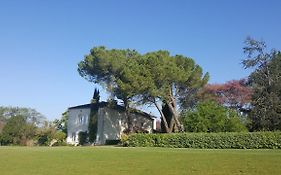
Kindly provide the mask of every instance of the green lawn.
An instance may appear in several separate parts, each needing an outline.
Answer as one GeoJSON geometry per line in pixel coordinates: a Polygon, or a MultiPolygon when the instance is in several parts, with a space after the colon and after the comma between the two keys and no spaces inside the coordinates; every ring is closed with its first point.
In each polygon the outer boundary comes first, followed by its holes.
{"type": "Polygon", "coordinates": [[[182,174],[211,174],[215,175],[236,174],[251,174],[255,175],[259,174],[263,175],[268,174],[268,175],[281,174],[281,150],[210,150],[188,149],[149,148],[129,148],[107,147],[0,147],[0,174],[3,175],[94,175],[113,174],[111,175],[124,174],[154,175],[175,174],[177,175],[182,174]]]}

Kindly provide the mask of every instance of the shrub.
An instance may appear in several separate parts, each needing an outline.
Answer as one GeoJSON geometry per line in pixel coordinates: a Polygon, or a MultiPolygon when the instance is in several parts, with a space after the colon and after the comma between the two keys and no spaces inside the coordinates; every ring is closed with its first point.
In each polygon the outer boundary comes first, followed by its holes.
{"type": "Polygon", "coordinates": [[[88,133],[86,132],[82,132],[82,131],[78,133],[78,135],[79,145],[83,145],[88,142],[88,133]]]}
{"type": "Polygon", "coordinates": [[[128,136],[128,139],[122,141],[123,145],[133,147],[160,147],[183,148],[218,149],[281,149],[281,132],[255,132],[251,133],[247,132],[232,132],[230,133],[188,133],[166,134],[133,134],[128,136]]]}
{"type": "Polygon", "coordinates": [[[105,145],[118,145],[120,142],[120,140],[106,140],[105,143],[105,145]]]}
{"type": "Polygon", "coordinates": [[[55,138],[58,142],[62,143],[65,142],[66,136],[66,134],[64,132],[60,131],[56,131],[53,137],[54,140],[55,138]]]}

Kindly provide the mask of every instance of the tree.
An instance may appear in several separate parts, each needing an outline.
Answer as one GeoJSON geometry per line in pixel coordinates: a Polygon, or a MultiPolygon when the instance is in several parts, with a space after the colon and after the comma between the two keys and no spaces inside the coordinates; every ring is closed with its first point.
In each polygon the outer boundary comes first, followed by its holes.
{"type": "Polygon", "coordinates": [[[185,131],[190,132],[236,132],[245,131],[247,130],[240,120],[239,116],[238,116],[237,112],[234,111],[230,109],[225,108],[224,106],[220,105],[213,101],[205,101],[203,102],[199,102],[196,107],[195,109],[186,111],[182,113],[182,115],[181,119],[184,125],[185,131]]]}
{"type": "Polygon", "coordinates": [[[178,118],[178,107],[183,105],[183,99],[188,98],[190,94],[189,92],[194,90],[200,88],[207,83],[209,77],[208,74],[203,75],[201,67],[195,63],[193,59],[179,55],[171,56],[168,51],[163,51],[159,50],[161,51],[146,53],[141,59],[141,64],[145,65],[146,73],[146,87],[145,91],[140,93],[142,98],[144,102],[150,103],[155,105],[159,112],[161,117],[165,132],[176,132],[183,129],[181,125],[178,118]],[[161,105],[165,107],[170,111],[165,114],[162,110],[161,105]],[[166,115],[171,115],[171,119],[169,123],[167,120],[170,117],[166,115]]]}
{"type": "Polygon", "coordinates": [[[12,116],[7,122],[3,129],[2,135],[4,143],[5,144],[24,145],[28,144],[27,143],[27,141],[31,140],[34,136],[36,132],[36,127],[34,123],[28,123],[26,117],[19,115],[14,115],[16,116],[12,116]]]}
{"type": "Polygon", "coordinates": [[[35,143],[40,146],[55,146],[64,145],[67,133],[63,132],[65,131],[61,129],[58,129],[58,127],[55,122],[46,122],[44,126],[45,127],[38,128],[35,137],[32,139],[37,142],[35,143]]]}
{"type": "Polygon", "coordinates": [[[98,89],[96,88],[95,88],[92,100],[91,99],[91,103],[99,103],[100,99],[100,93],[98,89]]]}
{"type": "Polygon", "coordinates": [[[254,68],[254,70],[249,77],[249,79],[253,88],[252,104],[253,108],[250,114],[250,118],[252,122],[252,130],[281,130],[281,78],[281,55],[280,51],[272,50],[269,52],[266,51],[266,45],[264,41],[257,41],[249,37],[245,41],[246,46],[244,48],[244,53],[248,56],[242,61],[244,68],[254,68]]]}
{"type": "MultiPolygon", "coordinates": [[[[84,60],[79,63],[78,71],[82,77],[86,78],[89,81],[103,85],[116,97],[122,100],[127,113],[130,108],[130,103],[135,102],[139,102],[143,104],[149,103],[155,105],[159,112],[165,128],[165,132],[170,132],[179,130],[181,126],[178,119],[178,108],[181,104],[181,97],[186,97],[189,91],[202,87],[208,80],[208,74],[203,76],[202,70],[200,66],[196,65],[192,59],[180,55],[172,56],[166,51],[162,51],[152,52],[141,55],[133,50],[115,50],[117,49],[108,50],[103,47],[98,47],[92,49],[90,54],[86,56],[84,60]],[[170,123],[167,123],[165,114],[162,111],[162,106],[166,104],[172,115],[172,119],[170,123]]],[[[130,118],[128,114],[128,128],[130,128],[130,118]]]]}
{"type": "Polygon", "coordinates": [[[92,100],[91,101],[91,109],[89,118],[88,133],[86,132],[82,132],[78,133],[81,134],[81,140],[80,138],[80,134],[79,137],[79,144],[82,145],[87,141],[91,142],[89,143],[94,143],[96,141],[98,120],[97,114],[99,106],[100,94],[99,90],[95,88],[92,100]],[[87,139],[88,136],[88,140],[87,139]]]}
{"type": "Polygon", "coordinates": [[[140,54],[133,50],[129,50],[115,49],[109,50],[104,47],[96,47],[92,49],[90,54],[85,56],[84,60],[78,64],[78,70],[79,74],[87,80],[91,82],[97,83],[101,85],[107,89],[111,94],[112,101],[116,97],[123,102],[128,121],[128,127],[130,131],[132,129],[129,111],[130,107],[130,103],[136,94],[135,89],[141,87],[136,87],[137,84],[132,83],[132,81],[136,81],[135,78],[139,74],[135,72],[139,69],[137,69],[137,65],[136,58],[140,56],[140,54]]]}
{"type": "Polygon", "coordinates": [[[45,116],[40,113],[34,109],[30,108],[20,107],[0,107],[0,122],[2,117],[2,121],[4,121],[8,119],[13,116],[19,115],[25,117],[27,122],[35,124],[37,126],[42,126],[46,120],[45,116]]]}
{"type": "Polygon", "coordinates": [[[248,81],[244,79],[240,79],[242,80],[234,80],[221,84],[209,84],[200,90],[198,94],[198,98],[202,101],[207,100],[213,100],[222,105],[235,110],[244,114],[248,114],[250,111],[250,107],[252,94],[252,90],[248,83],[248,81]]]}
{"type": "Polygon", "coordinates": [[[87,143],[88,134],[89,133],[80,131],[78,134],[79,145],[83,145],[87,143]]]}
{"type": "Polygon", "coordinates": [[[62,112],[62,116],[61,119],[55,119],[53,122],[53,124],[56,129],[56,130],[64,132],[66,134],[67,134],[67,130],[68,116],[68,110],[66,111],[63,113],[62,112]]]}

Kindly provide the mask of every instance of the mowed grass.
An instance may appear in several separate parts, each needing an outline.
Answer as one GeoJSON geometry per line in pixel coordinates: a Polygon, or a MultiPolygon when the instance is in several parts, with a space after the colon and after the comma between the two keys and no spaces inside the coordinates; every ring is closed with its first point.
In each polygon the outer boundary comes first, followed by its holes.
{"type": "Polygon", "coordinates": [[[211,150],[189,149],[150,148],[129,148],[107,147],[0,147],[0,174],[3,175],[96,175],[102,175],[109,174],[116,175],[120,174],[141,175],[156,175],[173,174],[177,175],[184,174],[196,174],[205,175],[210,174],[214,175],[239,174],[267,175],[281,174],[281,150],[211,150]]]}

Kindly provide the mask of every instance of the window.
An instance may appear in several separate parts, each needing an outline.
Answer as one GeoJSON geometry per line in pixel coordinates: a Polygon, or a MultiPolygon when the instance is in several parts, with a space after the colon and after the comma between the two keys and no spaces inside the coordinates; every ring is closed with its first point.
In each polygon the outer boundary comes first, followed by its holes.
{"type": "Polygon", "coordinates": [[[72,134],[72,141],[74,141],[75,143],[76,139],[76,133],[74,131],[72,134]]]}
{"type": "Polygon", "coordinates": [[[77,124],[82,124],[83,122],[83,118],[82,114],[79,114],[77,120],[77,124]]]}

